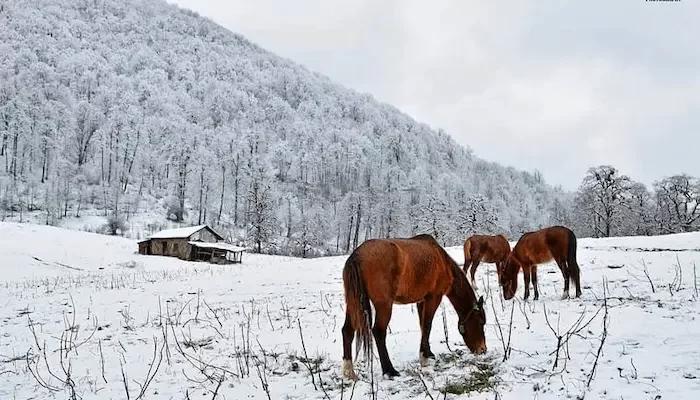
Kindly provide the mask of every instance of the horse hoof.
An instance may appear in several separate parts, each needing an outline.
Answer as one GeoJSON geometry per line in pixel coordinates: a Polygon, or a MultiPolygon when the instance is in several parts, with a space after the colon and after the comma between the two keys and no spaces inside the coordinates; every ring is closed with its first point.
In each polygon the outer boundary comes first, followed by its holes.
{"type": "Polygon", "coordinates": [[[423,356],[424,355],[420,355],[419,358],[419,363],[421,367],[427,367],[429,363],[429,359],[428,358],[423,356]]]}
{"type": "Polygon", "coordinates": [[[346,360],[344,360],[343,365],[343,375],[346,379],[354,381],[358,381],[360,379],[359,378],[355,372],[352,363],[352,361],[346,360]]]}
{"type": "Polygon", "coordinates": [[[392,378],[396,377],[400,376],[399,372],[394,369],[393,369],[384,373],[384,375],[388,376],[389,379],[394,379],[392,378]]]}
{"type": "Polygon", "coordinates": [[[359,381],[359,377],[354,373],[350,373],[352,374],[344,374],[344,377],[348,380],[355,382],[359,381]]]}
{"type": "Polygon", "coordinates": [[[430,359],[436,359],[436,357],[430,350],[426,353],[420,352],[419,355],[419,362],[422,368],[428,365],[430,359]]]}
{"type": "Polygon", "coordinates": [[[567,293],[563,293],[561,297],[561,300],[565,300],[569,298],[569,294],[567,293]]]}

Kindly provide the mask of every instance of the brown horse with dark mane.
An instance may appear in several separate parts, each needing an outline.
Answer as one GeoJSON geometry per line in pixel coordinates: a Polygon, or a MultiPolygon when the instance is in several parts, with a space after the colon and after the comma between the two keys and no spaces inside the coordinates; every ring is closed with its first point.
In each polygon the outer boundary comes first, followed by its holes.
{"type": "Polygon", "coordinates": [[[524,299],[528,299],[530,281],[533,285],[535,301],[539,298],[537,274],[537,265],[555,260],[564,277],[564,286],[562,299],[569,298],[569,280],[573,281],[576,288],[576,297],[581,296],[580,281],[580,270],[576,260],[577,240],[572,230],[562,226],[552,226],[523,234],[506,260],[500,279],[504,299],[509,300],[514,297],[517,290],[517,277],[519,270],[523,269],[524,289],[524,299]]]}
{"type": "Polygon", "coordinates": [[[496,263],[497,275],[500,278],[503,266],[507,257],[511,251],[510,245],[507,239],[504,235],[471,235],[465,242],[463,246],[465,260],[463,269],[466,274],[470,264],[471,264],[470,272],[471,284],[475,291],[477,287],[475,279],[475,273],[478,266],[481,261],[488,263],[496,263]]]}
{"type": "Polygon", "coordinates": [[[343,278],[346,306],[346,318],[342,329],[343,345],[343,373],[346,378],[357,380],[353,365],[351,351],[353,336],[357,336],[356,357],[362,347],[367,360],[371,358],[373,337],[376,342],[383,374],[393,377],[399,375],[389,358],[386,345],[386,333],[394,304],[417,304],[421,335],[419,358],[423,366],[429,358],[435,357],[430,348],[429,339],[433,318],[444,294],[448,297],[458,316],[458,329],[470,351],[477,354],[484,353],[487,349],[484,331],[486,319],[482,296],[478,300],[466,277],[455,262],[431,235],[419,235],[411,238],[371,239],[364,242],[348,257],[343,270],[343,278]],[[370,302],[374,305],[376,313],[374,325],[370,330],[372,312],[370,302]]]}

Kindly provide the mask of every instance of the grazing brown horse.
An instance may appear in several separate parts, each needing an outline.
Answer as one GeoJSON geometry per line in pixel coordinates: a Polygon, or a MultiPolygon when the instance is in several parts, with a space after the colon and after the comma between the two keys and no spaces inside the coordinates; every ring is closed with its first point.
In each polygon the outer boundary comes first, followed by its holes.
{"type": "Polygon", "coordinates": [[[477,285],[475,279],[475,273],[478,266],[481,261],[488,263],[495,263],[497,270],[497,276],[500,277],[504,263],[511,250],[510,245],[507,239],[504,235],[471,235],[465,242],[463,247],[465,260],[463,269],[466,275],[470,263],[471,265],[470,271],[471,285],[477,291],[477,285]]]}
{"type": "Polygon", "coordinates": [[[482,296],[478,300],[466,277],[455,262],[431,235],[419,235],[411,238],[371,239],[364,242],[348,257],[343,270],[343,278],[346,306],[346,318],[342,329],[343,345],[343,375],[349,379],[358,380],[353,367],[351,351],[353,335],[357,336],[356,357],[362,347],[368,361],[372,355],[372,340],[376,340],[378,352],[383,374],[393,377],[399,375],[389,358],[386,345],[386,331],[391,317],[393,304],[417,304],[421,335],[419,358],[423,366],[429,358],[435,357],[430,348],[429,339],[433,318],[444,294],[448,297],[458,316],[458,329],[471,353],[482,354],[487,349],[484,331],[486,319],[482,296]],[[374,325],[370,330],[372,312],[370,302],[374,305],[376,313],[374,325]]]}
{"type": "Polygon", "coordinates": [[[554,259],[562,273],[564,280],[562,299],[569,298],[569,281],[573,280],[576,287],[576,297],[581,296],[580,281],[580,270],[576,260],[577,240],[572,230],[562,226],[554,226],[523,234],[506,260],[500,280],[503,291],[503,296],[506,301],[514,297],[517,290],[517,277],[519,270],[523,269],[524,289],[524,300],[529,298],[529,287],[531,280],[534,288],[534,300],[539,298],[537,275],[537,264],[545,263],[554,259]]]}

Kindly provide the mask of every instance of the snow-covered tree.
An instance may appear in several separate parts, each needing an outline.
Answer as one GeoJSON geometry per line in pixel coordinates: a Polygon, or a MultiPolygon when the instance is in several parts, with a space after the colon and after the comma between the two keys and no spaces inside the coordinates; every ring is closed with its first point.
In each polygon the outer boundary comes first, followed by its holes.
{"type": "Polygon", "coordinates": [[[277,222],[275,214],[275,208],[276,202],[272,190],[271,178],[266,174],[264,169],[258,165],[253,165],[251,175],[250,185],[247,192],[246,200],[247,206],[246,215],[248,222],[248,237],[253,245],[254,251],[261,253],[263,244],[269,244],[270,240],[274,235],[277,227],[277,222]]]}
{"type": "Polygon", "coordinates": [[[592,230],[594,236],[608,237],[616,233],[615,228],[623,214],[631,182],[628,176],[620,174],[617,169],[609,165],[602,165],[589,169],[581,184],[577,198],[576,211],[582,215],[579,219],[587,220],[588,228],[592,230]]]}
{"type": "Polygon", "coordinates": [[[700,229],[700,179],[685,174],[681,174],[668,177],[654,183],[658,208],[658,213],[657,217],[660,227],[663,232],[685,232],[694,231],[700,229]]]}

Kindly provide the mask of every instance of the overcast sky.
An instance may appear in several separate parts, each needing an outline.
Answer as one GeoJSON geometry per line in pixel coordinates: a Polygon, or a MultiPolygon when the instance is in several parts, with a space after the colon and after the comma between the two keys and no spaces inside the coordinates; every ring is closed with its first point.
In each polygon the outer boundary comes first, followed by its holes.
{"type": "Polygon", "coordinates": [[[654,180],[679,172],[700,176],[700,2],[693,0],[670,2],[638,0],[542,0],[538,1],[392,0],[169,0],[204,16],[274,52],[326,75],[342,85],[373,94],[378,100],[391,103],[417,119],[451,134],[458,142],[470,146],[479,157],[530,171],[540,170],[548,182],[575,190],[589,166],[609,163],[632,178],[651,185],[654,180]]]}

